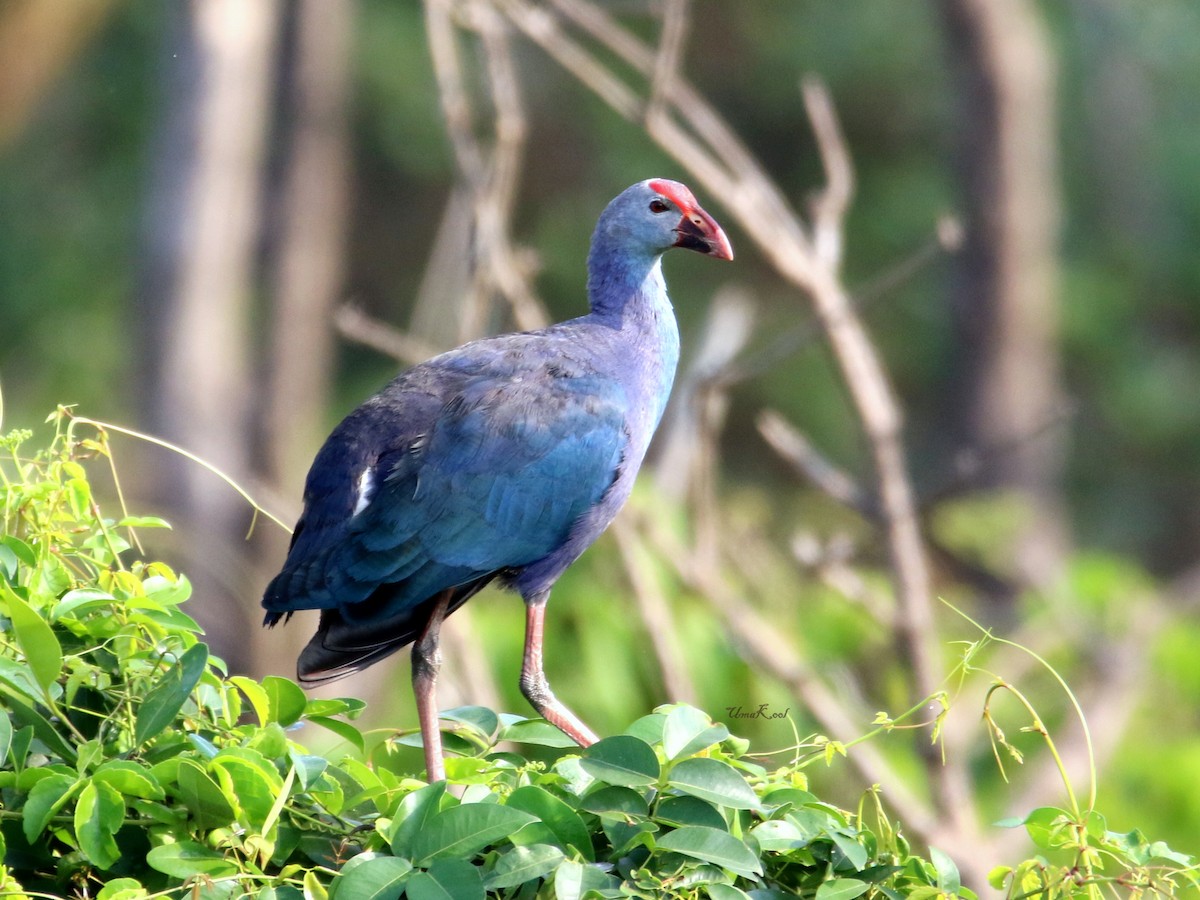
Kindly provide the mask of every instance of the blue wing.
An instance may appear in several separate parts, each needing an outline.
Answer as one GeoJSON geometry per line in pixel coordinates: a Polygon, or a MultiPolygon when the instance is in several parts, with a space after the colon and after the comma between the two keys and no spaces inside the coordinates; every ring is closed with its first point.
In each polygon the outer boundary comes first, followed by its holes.
{"type": "Polygon", "coordinates": [[[263,601],[269,623],[296,609],[336,610],[336,625],[357,632],[345,645],[390,634],[388,652],[412,639],[424,605],[442,590],[460,588],[462,602],[494,575],[519,569],[561,548],[579,518],[602,499],[618,474],[626,444],[626,395],[619,382],[579,367],[528,364],[519,352],[483,363],[463,353],[411,370],[350,416],[338,427],[316,459],[306,488],[306,506],[284,568],[268,588],[263,601]]]}

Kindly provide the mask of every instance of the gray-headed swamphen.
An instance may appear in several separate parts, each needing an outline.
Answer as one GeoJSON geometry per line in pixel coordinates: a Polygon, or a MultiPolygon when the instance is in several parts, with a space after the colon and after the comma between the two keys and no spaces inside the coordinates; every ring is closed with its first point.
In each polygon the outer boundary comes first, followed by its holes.
{"type": "Polygon", "coordinates": [[[412,677],[430,781],[444,778],[435,689],[440,625],[445,618],[493,579],[518,592],[526,603],[526,636],[520,686],[537,713],[584,747],[598,738],[552,694],[543,671],[542,644],[544,609],[554,582],[606,528],[624,503],[667,402],[679,354],[679,336],[660,267],[661,254],[675,246],[727,260],[734,256],[726,235],[683,184],[653,178],[629,187],[611,202],[599,218],[588,258],[589,314],[542,330],[491,337],[467,344],[405,371],[341,422],[319,452],[307,477],[303,508],[283,569],[262,597],[268,626],[299,609],[321,609],[318,631],[298,657],[299,681],[312,686],[359,671],[412,642],[412,677]]]}

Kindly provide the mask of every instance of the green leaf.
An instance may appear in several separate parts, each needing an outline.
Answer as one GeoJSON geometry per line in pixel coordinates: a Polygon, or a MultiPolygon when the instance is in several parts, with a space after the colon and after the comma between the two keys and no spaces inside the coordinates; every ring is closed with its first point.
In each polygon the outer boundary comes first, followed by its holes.
{"type": "Polygon", "coordinates": [[[220,786],[207,774],[203,768],[191,759],[182,759],[179,764],[177,779],[180,797],[199,827],[203,829],[228,825],[234,822],[237,818],[235,809],[229,798],[225,796],[220,786]]]}
{"type": "Polygon", "coordinates": [[[52,723],[40,713],[9,690],[2,690],[7,697],[6,703],[12,714],[20,724],[31,727],[34,735],[67,762],[74,763],[77,758],[77,752],[72,745],[65,740],[52,723]]]}
{"type": "Polygon", "coordinates": [[[63,660],[61,646],[47,622],[28,604],[4,584],[0,593],[4,598],[18,643],[35,678],[42,689],[48,693],[51,685],[55,684],[61,673],[63,660]]]}
{"type": "Polygon", "coordinates": [[[5,543],[0,543],[0,574],[12,583],[16,583],[17,577],[16,577],[20,562],[15,553],[5,543]]]}
{"type": "Polygon", "coordinates": [[[113,879],[105,883],[96,894],[96,900],[136,900],[147,896],[149,892],[137,879],[128,877],[113,879]]]}
{"type": "Polygon", "coordinates": [[[573,846],[588,861],[593,861],[593,850],[590,834],[576,811],[565,802],[539,787],[532,785],[526,785],[512,792],[506,801],[508,807],[518,809],[531,814],[547,825],[554,834],[560,847],[566,852],[573,846]]]}
{"type": "MultiPolygon", "coordinates": [[[[12,739],[9,753],[14,769],[18,772],[24,769],[34,736],[34,727],[26,725],[15,732],[12,739]]],[[[3,760],[0,760],[0,768],[3,768],[3,760]]]]}
{"type": "Polygon", "coordinates": [[[6,548],[24,565],[31,568],[35,566],[37,561],[37,553],[30,545],[11,535],[0,536],[0,544],[6,548]]]}
{"type": "Polygon", "coordinates": [[[307,699],[302,689],[291,680],[275,676],[267,676],[261,681],[268,698],[270,713],[270,720],[286,727],[298,721],[304,713],[307,705],[307,699]]]}
{"type": "Polygon", "coordinates": [[[490,891],[516,887],[530,881],[544,878],[558,866],[564,858],[563,852],[556,846],[545,844],[536,844],[529,846],[517,847],[501,856],[485,880],[485,887],[490,891]]]}
{"type": "Polygon", "coordinates": [[[3,768],[8,757],[13,737],[13,728],[10,716],[6,713],[0,712],[0,768],[3,768]]]}
{"type": "Polygon", "coordinates": [[[751,829],[751,834],[757,841],[761,850],[768,851],[787,851],[804,847],[808,844],[809,838],[802,834],[793,822],[785,819],[765,821],[751,829]]]}
{"type": "Polygon", "coordinates": [[[439,859],[434,862],[426,872],[415,873],[408,882],[405,895],[411,900],[484,900],[484,887],[478,869],[464,859],[439,859]]]}
{"type": "Polygon", "coordinates": [[[631,819],[644,818],[648,815],[648,804],[642,795],[630,788],[619,786],[612,786],[589,792],[581,801],[581,808],[604,818],[626,821],[631,819]]]}
{"type": "Polygon", "coordinates": [[[627,735],[615,735],[601,740],[586,749],[580,762],[585,771],[597,780],[612,785],[629,786],[655,784],[660,776],[660,766],[653,748],[640,739],[627,735]]]}
{"type": "Polygon", "coordinates": [[[234,875],[238,870],[237,864],[222,854],[190,840],[152,848],[146,855],[146,861],[153,869],[176,878],[185,879],[199,875],[218,877],[234,875]]]}
{"type": "Polygon", "coordinates": [[[672,851],[713,864],[745,877],[753,877],[762,874],[761,864],[757,856],[741,841],[724,831],[702,826],[685,826],[662,836],[657,842],[657,849],[672,851]]]}
{"type": "Polygon", "coordinates": [[[526,719],[505,725],[499,739],[527,744],[561,749],[578,747],[576,743],[559,729],[542,719],[526,719]]]}
{"type": "Polygon", "coordinates": [[[163,799],[164,795],[162,787],[147,768],[132,760],[114,759],[103,763],[93,774],[93,779],[110,786],[123,795],[133,797],[155,800],[163,799]]]}
{"type": "Polygon", "coordinates": [[[246,696],[254,710],[260,725],[264,727],[270,723],[270,701],[267,693],[258,682],[245,676],[234,675],[227,680],[234,685],[246,696]]]}
{"type": "Polygon", "coordinates": [[[64,486],[72,514],[78,520],[84,520],[90,512],[91,492],[90,486],[85,477],[75,477],[67,480],[64,486]]]}
{"type": "Polygon", "coordinates": [[[413,842],[413,857],[420,866],[433,859],[445,857],[469,858],[487,846],[504,838],[528,824],[537,821],[535,817],[520,810],[491,803],[469,803],[444,810],[431,817],[413,842]]]}
{"type": "Polygon", "coordinates": [[[35,678],[31,669],[27,664],[14,659],[0,657],[0,686],[6,693],[15,694],[27,699],[31,702],[36,703],[44,700],[45,694],[35,678]]]}
{"type": "Polygon", "coordinates": [[[307,721],[316,724],[337,735],[355,748],[361,753],[365,752],[365,740],[363,735],[355,726],[343,721],[320,715],[309,715],[305,717],[307,721]]]}
{"type": "Polygon", "coordinates": [[[731,885],[719,883],[713,883],[705,886],[711,900],[750,900],[750,896],[743,891],[731,885]]]}
{"type": "Polygon", "coordinates": [[[853,878],[835,878],[821,884],[816,891],[816,900],[852,900],[866,892],[871,886],[867,883],[853,878]]]}
{"type": "Polygon", "coordinates": [[[77,801],[74,816],[74,826],[80,849],[92,864],[102,870],[111,868],[122,856],[114,836],[122,826],[125,812],[125,803],[115,789],[101,781],[92,780],[84,786],[77,801]]]}
{"type": "Polygon", "coordinates": [[[961,877],[956,863],[943,851],[932,845],[929,848],[929,857],[937,872],[938,880],[938,888],[943,892],[949,894],[956,894],[961,888],[961,877]]]}
{"type": "Polygon", "coordinates": [[[1011,866],[1004,865],[1000,865],[992,868],[988,873],[987,877],[989,885],[994,889],[998,891],[1004,891],[1006,882],[1009,877],[1014,871],[1011,866]]]}
{"type": "MultiPolygon", "coordinates": [[[[301,788],[306,789],[317,781],[329,766],[328,760],[323,757],[294,752],[289,755],[295,769],[301,788]]],[[[367,770],[368,776],[375,777],[378,784],[378,779],[373,772],[367,770]]]]}
{"type": "Polygon", "coordinates": [[[865,847],[851,836],[836,832],[831,832],[829,836],[833,842],[854,869],[861,870],[867,863],[869,856],[865,847]]]}
{"type": "Polygon", "coordinates": [[[172,724],[205,670],[208,658],[208,647],[202,643],[197,643],[188,649],[147,694],[138,709],[135,727],[135,741],[139,747],[172,724]]]}
{"type": "Polygon", "coordinates": [[[497,733],[500,727],[500,722],[497,714],[493,711],[484,707],[476,706],[463,706],[439,712],[439,718],[464,726],[487,745],[491,744],[493,736],[497,733]]]}
{"type": "Polygon", "coordinates": [[[40,779],[31,789],[22,811],[24,836],[29,843],[33,844],[42,833],[52,817],[83,784],[79,781],[62,773],[53,773],[40,779]]]}
{"type": "Polygon", "coordinates": [[[275,769],[254,751],[244,748],[233,748],[221,752],[210,762],[210,770],[216,772],[221,783],[224,796],[235,801],[234,805],[240,814],[238,818],[241,824],[256,833],[264,833],[264,825],[282,788],[282,780],[275,769]]]}
{"type": "Polygon", "coordinates": [[[680,705],[668,713],[664,722],[662,744],[668,759],[672,760],[691,755],[723,740],[729,736],[728,728],[723,725],[714,725],[708,715],[692,706],[680,705]]]}
{"type": "Polygon", "coordinates": [[[1070,841],[1069,836],[1064,835],[1063,826],[1070,821],[1070,813],[1059,808],[1041,807],[1030,812],[1024,821],[1027,832],[1036,846],[1042,849],[1055,849],[1063,846],[1070,841]]]}
{"type": "Polygon", "coordinates": [[[698,757],[683,760],[671,769],[668,781],[669,786],[704,800],[733,809],[757,809],[760,805],[757,795],[743,777],[729,765],[716,759],[698,757]]]}
{"type": "Polygon", "coordinates": [[[606,891],[616,886],[616,880],[593,865],[584,864],[571,860],[564,860],[555,871],[554,886],[556,900],[581,900],[588,891],[606,891]]]}
{"type": "Polygon", "coordinates": [[[666,717],[665,713],[655,712],[638,719],[625,729],[624,733],[635,737],[653,746],[662,743],[666,717]]]}
{"type": "Polygon", "coordinates": [[[159,575],[155,575],[146,579],[143,583],[143,589],[148,597],[161,607],[166,606],[175,606],[187,600],[192,595],[192,588],[188,579],[181,575],[174,579],[159,575]]]}
{"type": "Polygon", "coordinates": [[[343,868],[341,874],[332,885],[335,900],[396,900],[404,891],[404,886],[412,872],[412,864],[406,859],[390,856],[373,856],[369,854],[362,854],[349,861],[343,868]]]}
{"type": "Polygon", "coordinates": [[[110,593],[94,588],[85,587],[68,591],[53,607],[50,617],[52,621],[58,621],[64,617],[94,608],[105,608],[116,602],[115,597],[110,593]]]}
{"type": "Polygon", "coordinates": [[[173,528],[167,520],[154,516],[126,516],[116,522],[114,527],[123,528],[161,528],[170,530],[173,528]]]}
{"type": "Polygon", "coordinates": [[[712,804],[693,796],[674,796],[662,798],[656,806],[654,816],[656,820],[676,826],[687,825],[702,825],[729,831],[728,824],[722,815],[712,804]]]}
{"type": "Polygon", "coordinates": [[[393,815],[390,830],[385,836],[393,853],[400,857],[411,857],[413,844],[419,834],[423,832],[428,821],[440,811],[440,805],[446,789],[446,782],[440,781],[428,785],[406,795],[393,815]]]}
{"type": "Polygon", "coordinates": [[[365,701],[352,698],[309,698],[306,705],[305,716],[328,716],[343,715],[352,720],[358,718],[366,707],[365,701]]]}

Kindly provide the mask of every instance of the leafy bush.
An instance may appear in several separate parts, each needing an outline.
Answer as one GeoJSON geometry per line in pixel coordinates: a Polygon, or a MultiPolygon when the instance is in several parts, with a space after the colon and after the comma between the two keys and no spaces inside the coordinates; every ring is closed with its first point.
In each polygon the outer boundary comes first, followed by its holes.
{"type": "MultiPolygon", "coordinates": [[[[800,895],[826,899],[974,896],[944,853],[915,856],[872,792],[854,814],[818,799],[797,764],[767,771],[727,729],[689,706],[664,707],[581,752],[547,723],[470,707],[444,712],[449,783],[427,784],[403,771],[395,749],[417,735],[365,735],[351,723],[363,707],[355,699],[311,700],[289,679],[231,677],[198,639],[198,626],[180,609],[190,590],[187,580],[162,563],[143,561],[136,549],[136,529],[166,526],[156,518],[103,517],[82,464],[87,457],[110,458],[105,435],[77,441],[69,415],[60,412],[51,446],[27,458],[19,452],[27,432],[3,438],[0,606],[5,618],[0,647],[0,720],[0,894],[130,900],[148,896],[336,900],[514,897],[774,898],[800,895]],[[333,731],[350,750],[338,761],[307,753],[288,733],[301,722],[333,731]],[[500,742],[536,746],[549,763],[526,757],[500,742]]],[[[1050,851],[1083,847],[1096,871],[1108,863],[1129,888],[1170,889],[1186,860],[1135,835],[1111,836],[1093,812],[1080,828],[1071,813],[1038,810],[1021,824],[1050,851]]],[[[1012,896],[1066,896],[1096,888],[1074,868],[1037,858],[996,874],[1012,896]]],[[[827,743],[807,747],[831,758],[838,747],[827,743]]]]}

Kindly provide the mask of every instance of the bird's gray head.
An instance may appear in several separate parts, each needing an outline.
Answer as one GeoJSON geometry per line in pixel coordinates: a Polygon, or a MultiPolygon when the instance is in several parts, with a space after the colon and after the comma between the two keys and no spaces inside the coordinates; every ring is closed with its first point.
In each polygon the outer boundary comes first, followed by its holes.
{"type": "Polygon", "coordinates": [[[665,179],[648,179],[626,189],[611,202],[600,217],[596,231],[596,240],[618,245],[630,252],[641,251],[656,256],[673,247],[681,247],[726,260],[733,260],[733,251],[728,238],[714,219],[700,207],[690,190],[681,183],[665,179]]]}

